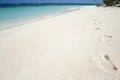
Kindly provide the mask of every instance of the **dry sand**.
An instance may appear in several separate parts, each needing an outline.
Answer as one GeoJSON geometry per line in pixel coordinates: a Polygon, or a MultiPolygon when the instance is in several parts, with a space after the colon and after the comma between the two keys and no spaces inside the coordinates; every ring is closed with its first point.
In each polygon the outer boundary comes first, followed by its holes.
{"type": "Polygon", "coordinates": [[[31,23],[19,26],[18,27],[2,31],[0,31],[0,80],[120,80],[120,8],[112,8],[84,7],[79,10],[72,12],[66,13],[66,14],[41,20],[31,23]]]}

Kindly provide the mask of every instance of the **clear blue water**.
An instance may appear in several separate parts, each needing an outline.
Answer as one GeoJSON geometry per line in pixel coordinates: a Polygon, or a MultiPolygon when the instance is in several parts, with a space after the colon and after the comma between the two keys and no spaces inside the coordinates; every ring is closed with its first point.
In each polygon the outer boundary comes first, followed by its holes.
{"type": "Polygon", "coordinates": [[[68,9],[68,11],[73,8],[79,8],[82,6],[80,5],[42,5],[40,6],[24,6],[10,7],[2,8],[1,6],[0,11],[0,30],[15,26],[16,25],[23,20],[28,20],[29,18],[29,20],[34,18],[43,16],[55,14],[67,11],[68,9]]]}
{"type": "Polygon", "coordinates": [[[51,14],[53,13],[62,11],[69,8],[74,7],[72,6],[53,6],[55,5],[51,6],[47,5],[48,6],[25,6],[19,7],[21,6],[17,7],[12,7],[8,8],[10,7],[4,8],[0,8],[0,21],[8,21],[12,19],[20,19],[29,18],[37,16],[41,16],[51,14]]]}

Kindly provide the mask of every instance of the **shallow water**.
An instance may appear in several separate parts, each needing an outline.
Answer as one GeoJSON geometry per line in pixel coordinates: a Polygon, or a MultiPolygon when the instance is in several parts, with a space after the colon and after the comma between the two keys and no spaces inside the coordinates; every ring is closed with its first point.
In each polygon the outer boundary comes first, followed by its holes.
{"type": "Polygon", "coordinates": [[[0,30],[1,30],[13,27],[20,24],[27,22],[34,19],[34,18],[38,18],[39,16],[39,18],[45,16],[61,13],[64,12],[62,13],[69,11],[79,8],[84,5],[40,5],[38,6],[20,6],[6,7],[2,8],[4,7],[0,7],[0,30]]]}

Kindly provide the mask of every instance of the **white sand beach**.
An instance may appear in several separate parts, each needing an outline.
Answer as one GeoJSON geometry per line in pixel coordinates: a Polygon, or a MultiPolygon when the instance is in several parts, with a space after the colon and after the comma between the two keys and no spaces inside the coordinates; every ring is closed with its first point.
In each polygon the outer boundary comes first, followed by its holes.
{"type": "Polygon", "coordinates": [[[107,8],[91,6],[92,7],[83,7],[78,10],[61,15],[52,17],[26,24],[18,26],[17,27],[1,31],[0,32],[0,80],[120,80],[120,8],[110,7],[107,8]]]}

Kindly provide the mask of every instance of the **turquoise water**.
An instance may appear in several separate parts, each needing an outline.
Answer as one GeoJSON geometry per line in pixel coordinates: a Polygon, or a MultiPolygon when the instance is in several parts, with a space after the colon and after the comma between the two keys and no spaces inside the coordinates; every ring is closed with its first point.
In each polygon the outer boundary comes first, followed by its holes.
{"type": "Polygon", "coordinates": [[[0,30],[1,30],[12,27],[16,25],[17,25],[24,20],[25,22],[25,20],[28,21],[29,19],[29,21],[33,19],[34,18],[43,17],[41,16],[46,16],[54,14],[56,14],[72,10],[72,9],[76,9],[81,7],[81,5],[43,5],[39,6],[22,6],[12,7],[8,7],[2,8],[1,6],[0,11],[0,30]]]}

